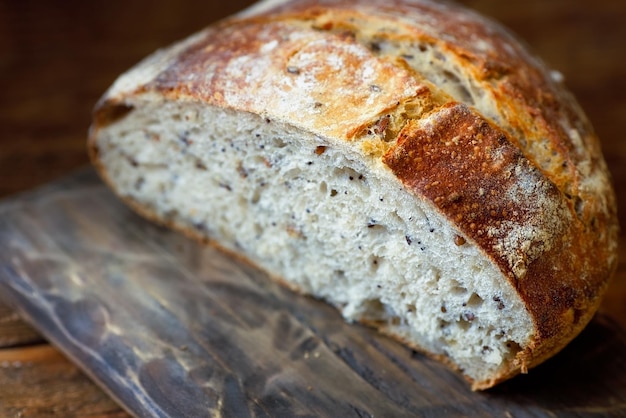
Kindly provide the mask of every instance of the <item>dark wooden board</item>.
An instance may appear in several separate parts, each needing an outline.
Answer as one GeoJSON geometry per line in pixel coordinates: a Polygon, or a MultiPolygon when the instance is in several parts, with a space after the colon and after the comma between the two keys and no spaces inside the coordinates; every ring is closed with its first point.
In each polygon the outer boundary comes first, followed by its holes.
{"type": "Polygon", "coordinates": [[[319,301],[290,292],[268,279],[264,273],[172,232],[142,220],[117,200],[89,169],[35,191],[0,204],[0,286],[2,297],[129,411],[138,416],[178,417],[183,416],[317,416],[354,417],[441,416],[550,416],[554,413],[577,416],[626,416],[626,332],[602,314],[566,350],[541,367],[487,392],[473,392],[455,372],[361,325],[345,323],[336,310],[319,301]]]}

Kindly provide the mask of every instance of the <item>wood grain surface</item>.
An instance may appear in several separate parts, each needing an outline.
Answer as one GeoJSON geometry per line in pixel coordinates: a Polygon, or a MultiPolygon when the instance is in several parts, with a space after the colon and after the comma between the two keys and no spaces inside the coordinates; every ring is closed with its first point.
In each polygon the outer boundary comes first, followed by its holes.
{"type": "MultiPolygon", "coordinates": [[[[117,0],[95,2],[27,0],[22,1],[0,0],[0,196],[8,196],[51,181],[87,163],[84,144],[92,106],[117,75],[157,48],[188,35],[209,23],[250,3],[238,0],[228,2],[141,0],[132,2],[117,0]]],[[[461,2],[499,20],[518,34],[550,65],[564,74],[566,82],[590,117],[601,139],[618,195],[620,223],[626,226],[626,137],[623,133],[626,120],[626,2],[619,0],[555,0],[551,1],[535,0],[505,2],[494,0],[466,0],[461,2]]],[[[586,382],[598,379],[626,393],[624,382],[624,358],[615,355],[625,352],[626,306],[626,239],[622,231],[621,260],[616,277],[601,309],[601,313],[579,339],[561,355],[541,368],[538,388],[531,388],[524,377],[487,395],[490,405],[497,404],[504,398],[517,400],[517,413],[529,406],[529,416],[539,416],[550,411],[559,416],[626,416],[624,401],[599,387],[590,387],[586,382]],[[567,387],[556,390],[555,384],[564,380],[567,387]],[[595,359],[597,368],[582,367],[595,359]]],[[[0,306],[0,416],[32,416],[61,417],[84,416],[118,417],[126,415],[109,397],[10,310],[0,306]]],[[[445,406],[423,415],[446,414],[445,406]]],[[[468,399],[455,399],[456,404],[463,404],[468,399]]]]}

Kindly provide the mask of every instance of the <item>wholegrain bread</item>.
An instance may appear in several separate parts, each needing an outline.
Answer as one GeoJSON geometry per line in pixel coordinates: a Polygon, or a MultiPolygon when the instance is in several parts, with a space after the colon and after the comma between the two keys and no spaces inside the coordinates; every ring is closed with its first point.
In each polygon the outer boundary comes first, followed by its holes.
{"type": "Polygon", "coordinates": [[[615,200],[597,138],[588,121],[560,79],[500,26],[460,6],[423,0],[329,0],[267,1],[152,55],[118,79],[97,105],[89,140],[90,156],[101,175],[117,194],[143,215],[246,258],[295,290],[324,299],[338,308],[348,320],[362,321],[459,369],[476,389],[484,389],[537,365],[557,352],[582,330],[597,308],[616,264],[617,226],[615,200]]]}

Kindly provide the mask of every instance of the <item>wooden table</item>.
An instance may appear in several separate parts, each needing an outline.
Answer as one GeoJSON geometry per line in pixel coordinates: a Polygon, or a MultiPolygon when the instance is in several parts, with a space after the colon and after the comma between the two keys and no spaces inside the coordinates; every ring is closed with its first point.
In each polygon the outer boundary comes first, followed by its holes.
{"type": "MultiPolygon", "coordinates": [[[[194,32],[208,23],[243,7],[252,1],[236,0],[224,3],[201,1],[168,2],[163,0],[88,2],[71,1],[51,2],[40,0],[20,1],[0,0],[0,196],[7,196],[43,184],[86,164],[84,143],[93,104],[118,74],[155,49],[194,32]]],[[[530,0],[511,2],[488,0],[464,0],[463,3],[499,20],[519,34],[553,67],[564,73],[567,83],[589,115],[601,139],[618,195],[621,225],[626,225],[626,136],[622,134],[626,112],[626,2],[619,0],[597,0],[592,3],[582,0],[530,0]]],[[[127,415],[79,370],[8,308],[0,305],[0,416],[86,416],[119,417],[127,415]]],[[[622,232],[621,262],[615,279],[602,307],[602,314],[626,327],[626,236],[622,232]]]]}

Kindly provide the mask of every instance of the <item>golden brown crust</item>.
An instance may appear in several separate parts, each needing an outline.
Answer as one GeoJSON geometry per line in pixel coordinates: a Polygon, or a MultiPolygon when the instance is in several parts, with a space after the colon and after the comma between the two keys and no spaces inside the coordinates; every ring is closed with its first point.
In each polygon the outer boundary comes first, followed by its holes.
{"type": "MultiPolygon", "coordinates": [[[[536,324],[534,339],[518,354],[517,363],[487,382],[473,382],[476,389],[485,389],[550,357],[579,333],[594,313],[617,263],[617,222],[615,200],[597,138],[576,103],[550,73],[501,27],[456,5],[422,0],[329,1],[292,0],[253,17],[223,21],[186,45],[178,47],[133,71],[126,81],[115,85],[96,110],[95,130],[125,113],[127,97],[156,93],[175,100],[191,100],[279,120],[324,137],[354,142],[366,126],[381,126],[381,115],[399,110],[407,103],[420,103],[420,111],[403,120],[391,141],[386,137],[379,147],[364,142],[414,194],[428,201],[453,223],[463,237],[477,244],[518,290],[536,324]],[[441,92],[402,61],[379,56],[372,47],[359,42],[358,31],[383,39],[436,45],[470,77],[477,87],[492,98],[496,116],[482,115],[473,107],[461,104],[441,92]]],[[[97,150],[92,141],[91,158],[98,167],[97,150]]],[[[157,220],[151,213],[131,204],[147,217],[157,220]]]]}
{"type": "Polygon", "coordinates": [[[268,21],[252,20],[232,23],[208,32],[203,40],[183,53],[146,88],[154,89],[174,98],[188,97],[217,106],[232,108],[283,120],[308,130],[328,136],[347,138],[382,112],[418,94],[424,87],[409,72],[381,59],[374,57],[367,48],[357,43],[349,33],[330,34],[276,20],[268,21]]]}

